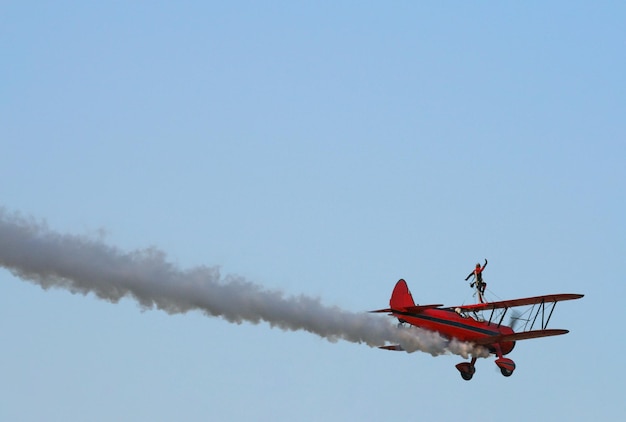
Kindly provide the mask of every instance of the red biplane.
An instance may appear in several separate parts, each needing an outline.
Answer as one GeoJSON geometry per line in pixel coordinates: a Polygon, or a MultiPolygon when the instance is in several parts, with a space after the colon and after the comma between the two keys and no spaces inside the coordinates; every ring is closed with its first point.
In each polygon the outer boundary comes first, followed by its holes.
{"type": "MultiPolygon", "coordinates": [[[[402,279],[397,282],[390,300],[390,308],[373,311],[387,313],[399,319],[401,325],[408,324],[439,333],[446,338],[469,342],[486,347],[491,354],[495,354],[497,358],[495,362],[504,376],[509,377],[515,369],[515,363],[510,359],[503,357],[512,351],[517,340],[521,340],[565,334],[569,331],[562,329],[548,329],[547,326],[557,302],[582,298],[583,294],[557,294],[452,307],[444,307],[440,304],[432,305],[416,305],[405,281],[402,279]],[[503,321],[509,309],[523,306],[531,307],[524,314],[512,312],[511,326],[504,325],[503,321]],[[513,328],[518,321],[524,321],[525,325],[521,331],[515,332],[513,328]],[[534,329],[537,322],[538,328],[534,329]],[[489,315],[488,319],[483,316],[489,315]]],[[[472,357],[471,362],[463,362],[456,365],[463,379],[470,380],[475,372],[476,357],[472,357]]],[[[380,346],[388,350],[404,350],[398,345],[380,346]]]]}

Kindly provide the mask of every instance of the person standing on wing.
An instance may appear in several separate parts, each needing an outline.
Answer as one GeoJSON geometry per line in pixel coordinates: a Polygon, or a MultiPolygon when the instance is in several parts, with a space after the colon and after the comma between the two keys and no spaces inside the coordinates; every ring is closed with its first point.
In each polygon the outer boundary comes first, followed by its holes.
{"type": "Polygon", "coordinates": [[[470,287],[474,288],[476,286],[479,298],[480,303],[484,303],[483,295],[486,288],[486,284],[483,280],[482,275],[482,271],[484,270],[488,263],[487,259],[485,259],[485,264],[481,267],[480,263],[477,263],[475,268],[465,279],[466,282],[473,274],[475,279],[470,283],[470,287]]]}

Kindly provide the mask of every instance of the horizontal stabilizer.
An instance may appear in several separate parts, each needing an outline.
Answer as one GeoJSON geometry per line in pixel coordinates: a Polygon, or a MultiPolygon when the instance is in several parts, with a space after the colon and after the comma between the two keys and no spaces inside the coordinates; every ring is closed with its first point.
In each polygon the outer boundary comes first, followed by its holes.
{"type": "Polygon", "coordinates": [[[392,313],[393,311],[393,309],[388,308],[386,309],[381,309],[377,310],[369,311],[369,313],[392,313]]]}
{"type": "Polygon", "coordinates": [[[505,342],[509,342],[521,340],[545,337],[558,335],[562,335],[567,333],[570,331],[563,329],[546,329],[544,330],[536,330],[517,333],[512,334],[508,335],[503,335],[491,336],[478,339],[473,341],[476,344],[482,345],[486,345],[505,342]]]}
{"type": "Polygon", "coordinates": [[[427,305],[409,306],[404,309],[408,312],[415,313],[420,313],[424,311],[425,310],[430,309],[439,308],[443,306],[442,304],[432,304],[431,305],[427,305]]]}
{"type": "Polygon", "coordinates": [[[385,346],[381,346],[378,348],[382,349],[396,351],[404,351],[404,349],[399,345],[389,345],[385,346]]]}
{"type": "Polygon", "coordinates": [[[434,304],[430,305],[424,305],[418,306],[420,305],[409,306],[399,309],[393,309],[389,308],[371,311],[369,313],[392,313],[396,312],[407,313],[420,313],[428,309],[439,308],[443,306],[442,304],[434,304]]]}

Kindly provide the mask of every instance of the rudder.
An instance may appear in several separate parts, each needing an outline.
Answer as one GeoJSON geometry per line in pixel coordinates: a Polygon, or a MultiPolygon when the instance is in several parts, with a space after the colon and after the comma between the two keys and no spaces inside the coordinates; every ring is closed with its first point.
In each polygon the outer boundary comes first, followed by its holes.
{"type": "Polygon", "coordinates": [[[407,284],[404,279],[400,279],[395,286],[390,299],[390,308],[398,310],[416,305],[415,304],[412,295],[408,288],[407,284]]]}

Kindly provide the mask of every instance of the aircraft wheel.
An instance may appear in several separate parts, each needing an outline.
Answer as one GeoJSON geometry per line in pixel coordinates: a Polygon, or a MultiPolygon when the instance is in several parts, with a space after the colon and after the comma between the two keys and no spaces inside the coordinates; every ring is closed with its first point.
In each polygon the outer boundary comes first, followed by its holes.
{"type": "Polygon", "coordinates": [[[512,375],[513,371],[505,368],[500,368],[502,375],[506,377],[510,377],[512,375]]]}
{"type": "Polygon", "coordinates": [[[456,365],[457,370],[459,371],[463,379],[467,381],[471,380],[476,370],[474,366],[471,363],[467,362],[463,362],[456,365]]]}
{"type": "Polygon", "coordinates": [[[471,380],[473,376],[473,372],[461,372],[461,375],[463,379],[467,381],[471,380]]]}

